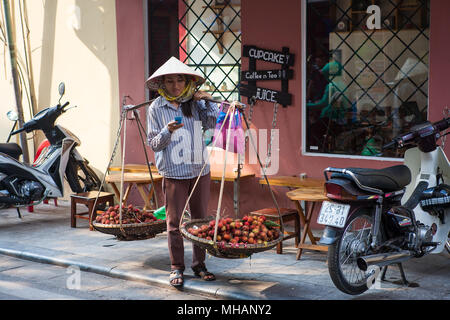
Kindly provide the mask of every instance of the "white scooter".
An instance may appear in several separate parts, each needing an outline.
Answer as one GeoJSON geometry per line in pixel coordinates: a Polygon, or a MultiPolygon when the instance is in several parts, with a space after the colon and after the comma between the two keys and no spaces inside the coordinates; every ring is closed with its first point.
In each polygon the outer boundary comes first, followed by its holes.
{"type": "Polygon", "coordinates": [[[430,227],[433,236],[431,241],[439,243],[435,249],[429,252],[434,254],[441,253],[446,248],[450,254],[449,231],[450,233],[450,163],[441,146],[436,146],[436,140],[441,137],[440,133],[430,127],[430,124],[424,124],[420,132],[417,137],[409,136],[397,140],[397,144],[401,146],[406,143],[419,139],[420,141],[419,147],[409,149],[405,152],[404,163],[411,171],[412,179],[411,183],[406,188],[405,193],[402,199],[402,205],[409,208],[415,204],[413,211],[414,211],[415,219],[425,225],[430,227]],[[417,199],[421,200],[416,205],[417,199]]]}
{"type": "MultiPolygon", "coordinates": [[[[404,157],[404,164],[382,169],[352,168],[325,168],[325,188],[327,196],[330,200],[323,203],[317,222],[327,226],[319,243],[328,245],[328,265],[331,278],[338,289],[349,294],[360,294],[369,289],[374,270],[393,264],[397,264],[401,267],[401,263],[412,258],[419,258],[430,253],[441,253],[449,243],[450,221],[450,164],[441,147],[436,142],[447,133],[443,133],[450,127],[450,117],[434,123],[427,122],[413,127],[409,133],[398,136],[382,148],[386,149],[392,147],[401,148],[408,145],[416,146],[407,150],[404,157]]],[[[407,283],[402,267],[401,270],[403,281],[407,283]]]]}
{"type": "MultiPolygon", "coordinates": [[[[37,160],[31,165],[18,161],[22,149],[16,143],[8,143],[0,144],[0,208],[17,207],[36,205],[48,197],[63,197],[64,176],[66,178],[73,192],[77,193],[100,189],[101,182],[97,175],[89,166],[87,160],[82,157],[76,149],[81,143],[79,139],[67,129],[54,124],[58,117],[67,110],[68,102],[44,109],[27,122],[20,129],[13,131],[10,136],[23,131],[30,132],[36,130],[42,130],[49,142],[49,146],[42,152],[37,160]]],[[[65,89],[64,82],[59,85],[60,101],[65,89]]]]}

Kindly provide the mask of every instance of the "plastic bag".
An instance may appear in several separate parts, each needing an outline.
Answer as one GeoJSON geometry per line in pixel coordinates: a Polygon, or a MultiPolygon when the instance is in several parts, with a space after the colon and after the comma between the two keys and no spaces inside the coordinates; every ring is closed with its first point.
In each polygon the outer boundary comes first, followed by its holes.
{"type": "Polygon", "coordinates": [[[223,104],[221,104],[218,118],[217,119],[216,126],[214,131],[213,144],[215,146],[234,153],[245,154],[245,134],[242,123],[243,123],[242,116],[237,108],[235,108],[234,112],[227,115],[227,113],[223,111],[223,104]],[[227,136],[230,125],[229,120],[231,119],[230,138],[227,147],[227,136]]]}
{"type": "Polygon", "coordinates": [[[165,220],[166,218],[166,213],[165,206],[163,206],[154,211],[153,215],[159,220],[165,220]]]}

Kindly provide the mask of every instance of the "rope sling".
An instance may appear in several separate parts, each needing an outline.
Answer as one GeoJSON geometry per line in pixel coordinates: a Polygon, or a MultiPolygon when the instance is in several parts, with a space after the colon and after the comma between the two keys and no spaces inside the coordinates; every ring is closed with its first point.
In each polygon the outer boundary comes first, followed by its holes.
{"type": "MultiPolygon", "coordinates": [[[[255,152],[264,177],[279,216],[280,226],[280,234],[276,240],[261,245],[255,244],[246,244],[242,247],[238,245],[231,249],[231,245],[219,248],[217,241],[218,225],[222,205],[226,167],[226,152],[224,152],[223,168],[215,227],[214,237],[212,241],[201,239],[192,235],[187,232],[187,222],[183,223],[188,203],[209,160],[216,144],[217,140],[215,139],[212,147],[196,181],[192,190],[187,199],[180,222],[180,230],[183,236],[208,250],[209,253],[215,256],[223,258],[245,258],[256,252],[265,251],[274,247],[282,240],[282,236],[284,232],[284,227],[279,207],[266,175],[266,171],[268,164],[268,160],[271,156],[272,134],[265,166],[264,167],[251,134],[246,136],[246,141],[249,141],[255,152]],[[206,240],[206,248],[204,245],[206,240]]],[[[114,147],[98,193],[94,203],[94,208],[96,208],[98,198],[103,187],[116,153],[122,132],[124,132],[123,139],[121,166],[120,197],[120,204],[123,202],[123,194],[125,167],[126,140],[127,113],[132,110],[137,123],[140,136],[152,185],[154,188],[154,182],[142,133],[146,131],[145,130],[136,111],[139,108],[151,104],[155,99],[134,106],[132,105],[123,105],[120,120],[119,127],[114,147]]],[[[117,225],[106,225],[93,222],[93,227],[97,230],[104,233],[116,235],[119,240],[134,240],[152,238],[157,234],[166,231],[166,222],[163,220],[155,222],[145,223],[123,224],[123,214],[121,205],[119,205],[119,219],[120,223],[117,225]]],[[[232,102],[223,102],[212,100],[212,102],[221,103],[229,105],[225,118],[234,119],[235,112],[241,112],[248,131],[250,126],[246,116],[242,110],[245,106],[236,101],[232,102]]],[[[227,133],[225,150],[227,150],[230,141],[232,121],[229,121],[229,125],[227,133]]],[[[156,207],[158,207],[156,193],[152,193],[156,207]]],[[[276,108],[272,125],[276,122],[276,108]]],[[[250,112],[250,117],[252,116],[253,108],[252,102],[250,112]]],[[[225,120],[220,127],[221,132],[226,122],[225,120]]],[[[203,221],[190,220],[194,223],[203,221]]]]}
{"type": "MultiPolygon", "coordinates": [[[[216,257],[221,258],[235,259],[240,258],[246,258],[250,256],[254,253],[270,250],[283,240],[284,228],[283,221],[281,217],[281,212],[267,177],[266,172],[268,161],[266,159],[266,166],[263,165],[251,133],[247,135],[257,157],[258,162],[268,187],[279,216],[280,226],[280,231],[276,240],[259,244],[231,244],[217,241],[219,221],[222,209],[222,204],[225,178],[228,146],[230,142],[232,121],[235,119],[235,113],[240,111],[248,131],[251,127],[243,110],[244,105],[236,101],[230,102],[222,102],[229,105],[225,118],[218,131],[221,132],[226,122],[226,118],[230,119],[226,138],[226,144],[224,148],[223,166],[218,204],[214,226],[214,235],[211,241],[195,236],[188,231],[192,227],[197,227],[203,223],[211,222],[211,218],[201,219],[194,219],[184,223],[184,216],[191,197],[206,166],[217,143],[218,139],[214,139],[212,147],[208,154],[208,157],[204,164],[188,197],[184,207],[182,216],[180,220],[179,229],[181,233],[186,239],[207,250],[208,253],[216,257]]],[[[271,140],[269,148],[273,144],[271,140]]],[[[250,111],[252,113],[253,104],[250,111]]],[[[275,120],[276,118],[276,108],[275,110],[275,120]]]]}
{"type": "MultiPolygon", "coordinates": [[[[109,225],[96,222],[91,222],[94,229],[103,233],[115,235],[120,240],[136,240],[152,238],[157,234],[164,232],[167,228],[166,221],[160,220],[149,222],[144,222],[125,224],[123,222],[123,205],[124,191],[125,159],[127,140],[126,128],[127,126],[127,116],[128,112],[132,112],[137,123],[140,138],[144,152],[151,183],[151,188],[155,187],[152,173],[145,144],[143,133],[145,130],[140,119],[137,109],[151,104],[155,99],[134,106],[123,103],[120,119],[119,127],[116,139],[111,156],[94,203],[95,209],[101,191],[105,183],[107,174],[109,174],[111,166],[115,158],[122,132],[123,132],[123,140],[121,164],[120,190],[119,211],[119,224],[113,224],[109,225]]],[[[156,192],[153,192],[153,200],[157,208],[159,207],[156,192]]],[[[146,210],[146,212],[154,212],[154,210],[146,210]]]]}

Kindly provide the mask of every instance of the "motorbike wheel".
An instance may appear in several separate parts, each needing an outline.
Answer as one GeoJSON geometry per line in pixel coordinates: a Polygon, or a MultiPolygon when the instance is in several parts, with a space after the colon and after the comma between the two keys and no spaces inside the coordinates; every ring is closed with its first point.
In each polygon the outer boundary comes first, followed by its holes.
{"type": "Polygon", "coordinates": [[[363,209],[354,213],[346,223],[343,233],[335,243],[329,247],[328,254],[328,265],[330,277],[337,288],[343,292],[348,294],[355,295],[361,294],[368,289],[367,281],[369,274],[359,269],[357,265],[357,258],[368,253],[366,248],[369,248],[372,237],[371,231],[373,222],[373,216],[363,209]]]}
{"type": "Polygon", "coordinates": [[[101,181],[97,175],[94,171],[88,164],[88,160],[81,161],[77,161],[72,157],[70,157],[66,168],[66,177],[72,191],[76,193],[91,191],[95,190],[99,190],[101,185],[101,181]]]}

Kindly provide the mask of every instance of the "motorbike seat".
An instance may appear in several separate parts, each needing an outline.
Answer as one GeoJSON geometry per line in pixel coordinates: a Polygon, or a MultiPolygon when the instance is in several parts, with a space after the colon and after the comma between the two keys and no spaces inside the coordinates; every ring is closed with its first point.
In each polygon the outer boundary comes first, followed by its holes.
{"type": "MultiPolygon", "coordinates": [[[[403,189],[406,186],[411,182],[411,173],[409,168],[404,165],[398,165],[381,169],[359,168],[346,168],[346,170],[351,171],[362,186],[378,189],[384,192],[391,192],[403,189]]],[[[337,173],[333,173],[330,178],[345,178],[354,181],[353,177],[349,174],[337,173]]]]}
{"type": "Polygon", "coordinates": [[[20,146],[18,144],[14,143],[0,143],[0,152],[4,153],[14,158],[14,159],[19,160],[20,155],[22,155],[22,150],[20,146]]]}

